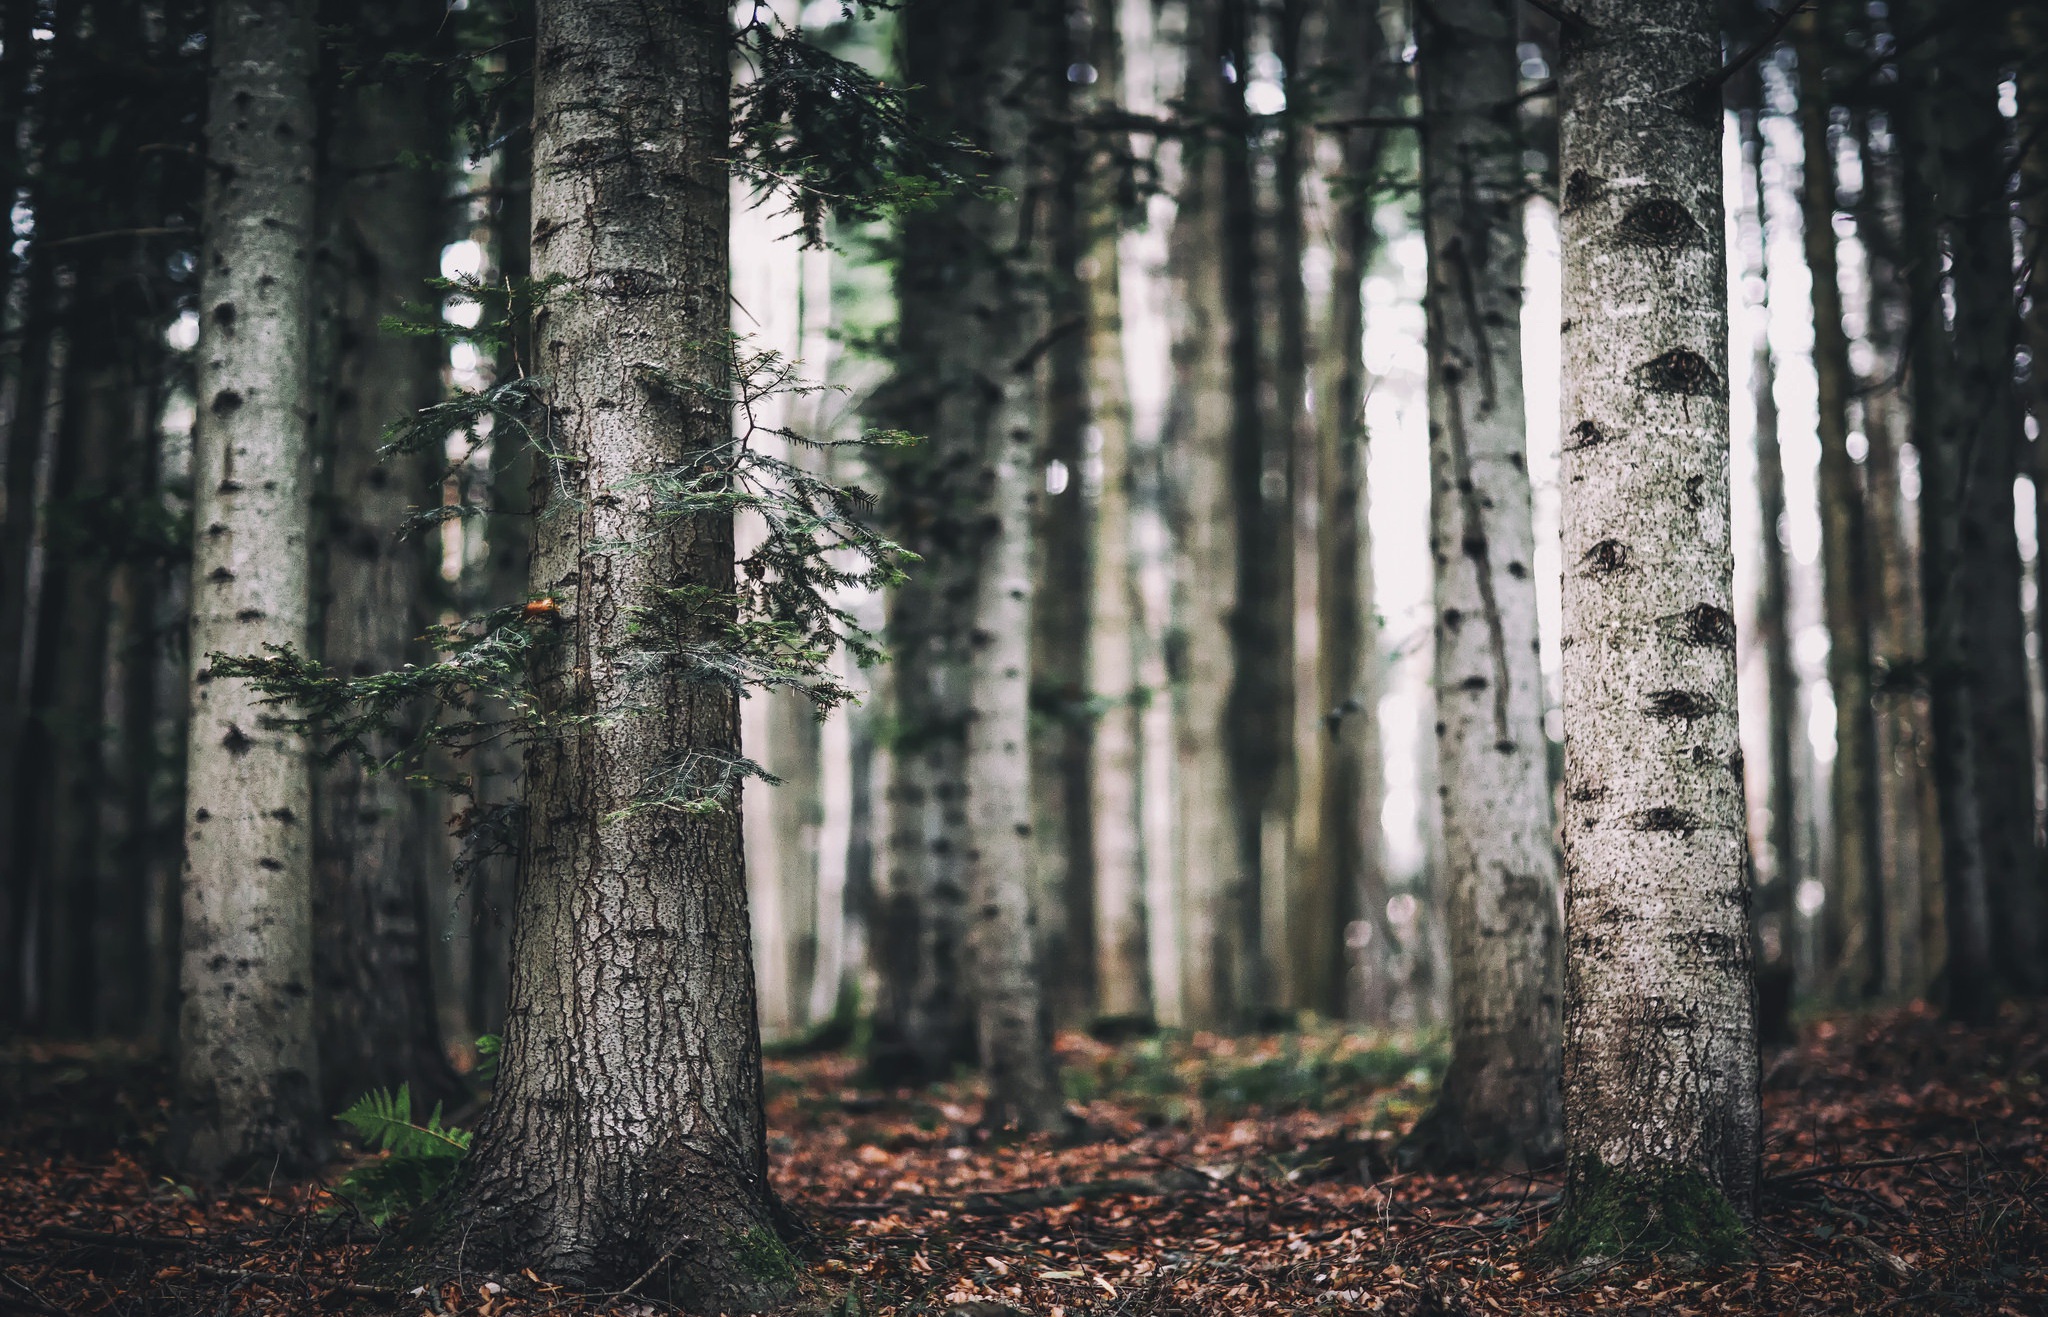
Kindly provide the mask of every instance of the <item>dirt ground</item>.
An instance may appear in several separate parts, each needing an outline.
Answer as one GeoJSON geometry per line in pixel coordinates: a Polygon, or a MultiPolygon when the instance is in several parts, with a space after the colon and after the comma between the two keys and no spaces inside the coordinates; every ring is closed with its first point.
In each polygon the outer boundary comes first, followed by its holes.
{"type": "MultiPolygon", "coordinates": [[[[1557,1185],[1537,1175],[1438,1176],[1399,1172],[1389,1158],[1395,1139],[1426,1103],[1442,1044],[1424,1037],[1352,1037],[1328,1029],[1253,1039],[1157,1038],[1108,1045],[1075,1035],[1060,1044],[1085,1137],[1066,1143],[989,1144],[973,1132],[978,1103],[972,1082],[890,1092],[864,1086],[855,1059],[832,1053],[769,1062],[771,1153],[778,1190],[812,1228],[803,1312],[974,1317],[1245,1313],[1547,1314],[1922,1313],[2048,1314],[2048,1153],[2042,1146],[2048,1037],[2040,1010],[2012,1007],[1996,1026],[1968,1030],[1915,1008],[1809,1025],[1800,1045],[1766,1057],[1767,1190],[1745,1263],[1702,1268],[1684,1258],[1564,1271],[1535,1260],[1530,1249],[1554,1213],[1557,1185]]],[[[0,1053],[0,1312],[235,1315],[374,1310],[504,1317],[665,1311],[637,1295],[570,1295],[525,1276],[403,1295],[365,1282],[361,1270],[377,1231],[331,1190],[346,1164],[319,1183],[252,1184],[214,1195],[177,1184],[155,1161],[167,1075],[151,1058],[115,1047],[18,1046],[0,1053]]]]}

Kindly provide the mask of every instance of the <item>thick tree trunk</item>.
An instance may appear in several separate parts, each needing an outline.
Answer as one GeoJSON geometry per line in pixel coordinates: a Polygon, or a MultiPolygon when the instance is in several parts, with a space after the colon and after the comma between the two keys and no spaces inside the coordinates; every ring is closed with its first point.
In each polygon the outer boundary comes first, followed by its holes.
{"type": "Polygon", "coordinates": [[[1871,691],[1871,565],[1861,478],[1848,450],[1851,373],[1833,226],[1836,202],[1823,41],[1811,10],[1801,18],[1798,47],[1799,117],[1804,154],[1800,199],[1806,260],[1810,271],[1817,390],[1824,613],[1829,639],[1828,676],[1835,703],[1836,752],[1830,777],[1834,864],[1825,912],[1829,969],[1836,997],[1866,1000],[1881,991],[1884,980],[1884,909],[1881,870],[1876,724],[1871,691]]]}
{"type": "Polygon", "coordinates": [[[1722,60],[1714,6],[1695,0],[1665,6],[1654,26],[1624,0],[1581,4],[1560,51],[1564,353],[1562,490],[1567,946],[1564,1094],[1568,1164],[1565,1215],[1552,1227],[1553,1245],[1566,1254],[1649,1252],[1733,1253],[1756,1192],[1760,1118],[1740,753],[1737,741],[1729,517],[1726,292],[1718,96],[1707,88],[1722,60]]]}
{"type": "Polygon", "coordinates": [[[1436,732],[1449,904],[1453,1056],[1433,1111],[1410,1142],[1428,1160],[1547,1162],[1560,1150],[1562,1135],[1557,1063],[1561,1025],[1558,882],[1539,671],[1531,493],[1525,453],[1520,321],[1523,256],[1521,140],[1512,117],[1518,70],[1515,0],[1433,0],[1417,11],[1418,68],[1423,112],[1423,207],[1431,265],[1427,293],[1435,627],[1436,732]]]}
{"type": "MultiPolygon", "coordinates": [[[[2027,396],[2022,399],[2036,422],[2031,476],[2034,485],[2037,547],[2042,528],[2048,527],[2048,14],[2039,5],[2012,5],[2015,46],[2025,54],[2017,63],[2018,139],[2025,144],[2019,159],[2021,215],[2025,225],[2022,256],[2028,278],[2023,297],[2027,310],[2023,327],[2033,366],[2027,396]]],[[[2048,581],[2041,550],[2036,547],[2036,602],[2037,654],[2048,667],[2048,607],[2038,592],[2048,581]]],[[[2033,878],[2038,900],[2048,898],[2048,864],[2033,878]]]]}
{"type": "Polygon", "coordinates": [[[306,646],[309,508],[305,445],[308,393],[308,252],[313,241],[314,33],[311,0],[219,0],[211,30],[213,67],[207,136],[209,170],[201,271],[190,687],[178,1091],[172,1130],[173,1162],[192,1175],[214,1177],[256,1164],[307,1165],[320,1144],[312,988],[311,771],[303,739],[264,725],[271,713],[242,681],[213,681],[210,654],[259,655],[266,644],[306,646]]]}
{"type": "MultiPolygon", "coordinates": [[[[1923,612],[1933,745],[1932,777],[1939,797],[1947,961],[1947,1008],[1964,1019],[1985,1018],[1994,1006],[1994,965],[1980,773],[1978,694],[1973,676],[1974,638],[1969,622],[1970,562],[1965,552],[1975,408],[1956,392],[1955,375],[1964,368],[1956,336],[1940,332],[1942,236],[1935,198],[1944,181],[1943,157],[1949,140],[1967,135],[1968,97],[1950,85],[1949,71],[1937,63],[1942,40],[1907,59],[1908,110],[1895,125],[1909,177],[1902,193],[1902,232],[1913,321],[1922,328],[1911,336],[1909,376],[1914,444],[1921,458],[1921,555],[1923,612]]],[[[1964,261],[1983,254],[1965,245],[1955,252],[1958,327],[1963,324],[1964,261]]],[[[1938,24],[1938,6],[1922,2],[1907,12],[1915,24],[1938,24]]],[[[1986,310],[1973,304],[1969,314],[1981,318],[1986,310]]],[[[1953,196],[1943,206],[1953,213],[1953,196]]]]}
{"type": "MultiPolygon", "coordinates": [[[[1325,383],[1319,390],[1317,469],[1319,544],[1317,575],[1320,714],[1326,731],[1318,809],[1317,897],[1300,922],[1319,936],[1319,945],[1307,950],[1302,982],[1306,1003],[1337,1018],[1359,1015],[1371,1023],[1386,1023],[1389,934],[1385,913],[1388,896],[1380,838],[1384,786],[1379,735],[1380,640],[1374,600],[1366,458],[1363,282],[1374,248],[1372,177],[1380,167],[1383,145],[1379,129],[1346,129],[1340,147],[1341,174],[1332,190],[1332,295],[1323,348],[1325,383]]],[[[1330,8],[1328,42],[1332,64],[1349,72],[1361,104],[1377,111],[1384,96],[1385,41],[1376,6],[1340,4],[1330,8]]]]}
{"type": "MultiPolygon", "coordinates": [[[[1762,548],[1756,611],[1757,642],[1763,647],[1766,667],[1767,835],[1768,865],[1758,870],[1751,915],[1759,1037],[1767,1045],[1784,1045],[1794,1040],[1791,1016],[1794,988],[1794,890],[1799,879],[1797,772],[1794,759],[1799,727],[1799,688],[1793,658],[1789,619],[1788,561],[1782,529],[1786,503],[1779,434],[1774,357],[1766,327],[1755,339],[1751,374],[1755,453],[1762,548]]],[[[1761,82],[1751,77],[1754,104],[1743,112],[1744,148],[1755,189],[1759,286],[1768,289],[1768,253],[1761,82]]]]}
{"type": "MultiPolygon", "coordinates": [[[[382,320],[429,299],[448,225],[445,171],[430,164],[446,156],[452,136],[438,89],[418,75],[332,85],[322,187],[321,243],[314,263],[316,367],[322,375],[313,428],[319,464],[316,637],[321,657],[332,669],[350,676],[395,670],[426,657],[419,639],[431,618],[428,593],[437,554],[404,526],[409,513],[435,492],[441,454],[382,457],[385,428],[442,398],[439,343],[381,329],[382,320]]],[[[435,1005],[427,885],[441,803],[393,773],[371,773],[352,755],[327,764],[316,774],[313,834],[316,1011],[325,1107],[337,1112],[366,1090],[409,1083],[417,1101],[456,1101],[464,1091],[443,1049],[435,1005]]],[[[379,48],[427,56],[445,13],[427,0],[384,0],[349,12],[357,37],[379,48]]]]}
{"type": "MultiPolygon", "coordinates": [[[[1133,544],[1133,418],[1124,355],[1119,241],[1123,214],[1114,154],[1133,149],[1128,139],[1104,138],[1090,151],[1082,204],[1086,243],[1080,272],[1085,300],[1088,399],[1100,473],[1094,520],[1088,687],[1101,707],[1090,745],[1090,768],[1096,1012],[1107,1019],[1151,1019],[1155,1010],[1148,957],[1149,919],[1144,889],[1146,857],[1141,842],[1141,696],[1138,672],[1138,629],[1142,607],[1133,544]]],[[[1123,104],[1123,61],[1117,0],[1091,0],[1089,60],[1096,73],[1090,102],[1100,109],[1123,104]]]]}
{"type": "Polygon", "coordinates": [[[731,519],[719,514],[666,518],[629,482],[693,462],[730,435],[730,416],[716,400],[728,386],[728,23],[725,5],[701,0],[651,9],[627,0],[558,0],[538,7],[533,207],[535,277],[566,283],[535,318],[550,463],[529,588],[558,607],[534,689],[553,729],[530,747],[508,1023],[495,1098],[415,1272],[532,1270],[583,1289],[626,1287],[697,1310],[758,1310],[784,1298],[795,1278],[766,1171],[759,1047],[738,808],[730,797],[713,810],[665,808],[648,794],[710,788],[739,749],[737,693],[673,651],[719,638],[726,618],[675,609],[673,590],[731,591],[734,575],[731,519]],[[648,628],[674,638],[669,655],[649,656],[648,628]]]}

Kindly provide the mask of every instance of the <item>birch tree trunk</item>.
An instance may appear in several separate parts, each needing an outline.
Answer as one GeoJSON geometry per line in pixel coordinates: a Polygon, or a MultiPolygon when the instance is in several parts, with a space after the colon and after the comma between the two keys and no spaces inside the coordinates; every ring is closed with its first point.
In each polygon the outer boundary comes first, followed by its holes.
{"type": "Polygon", "coordinates": [[[1737,743],[1729,511],[1725,261],[1720,163],[1719,32],[1712,4],[1686,0],[1662,8],[1654,25],[1625,0],[1581,4],[1560,48],[1564,364],[1562,489],[1567,989],[1563,1080],[1568,1165],[1565,1209],[1549,1240],[1564,1255],[1643,1253],[1734,1254],[1756,1191],[1760,1124],[1740,751],[1737,743]]]}
{"type": "MultiPolygon", "coordinates": [[[[1762,544],[1756,615],[1757,641],[1764,649],[1768,708],[1766,712],[1768,865],[1758,870],[1751,917],[1755,958],[1759,1039],[1769,1046],[1794,1041],[1791,1014],[1793,1001],[1794,889],[1799,879],[1797,774],[1794,761],[1800,696],[1790,634],[1788,564],[1782,529],[1786,504],[1775,388],[1775,361],[1766,324],[1755,340],[1751,373],[1755,453],[1762,544]]],[[[1743,112],[1747,162],[1755,191],[1759,286],[1768,291],[1768,254],[1761,80],[1753,75],[1747,79],[1753,104],[1743,112]]]]}
{"type": "Polygon", "coordinates": [[[178,1083],[171,1133],[173,1162],[191,1175],[215,1178],[255,1164],[311,1165],[320,1144],[313,1004],[309,761],[301,738],[264,726],[269,713],[244,683],[213,681],[210,654],[258,655],[266,644],[306,646],[308,635],[306,427],[308,399],[308,252],[313,240],[314,32],[311,0],[218,0],[211,29],[213,67],[207,132],[208,174],[201,267],[190,686],[178,1083]]]}
{"type": "Polygon", "coordinates": [[[1835,706],[1836,751],[1830,778],[1834,850],[1833,879],[1825,912],[1828,956],[1836,997],[1866,1000],[1882,990],[1885,972],[1876,728],[1871,689],[1871,619],[1873,612],[1869,539],[1859,472],[1848,451],[1849,395],[1852,380],[1833,225],[1836,200],[1823,43],[1813,11],[1799,19],[1798,60],[1799,118],[1804,154],[1800,196],[1805,256],[1810,273],[1817,391],[1824,614],[1829,638],[1828,675],[1835,706]]]}
{"type": "Polygon", "coordinates": [[[1510,113],[1517,92],[1516,0],[1432,0],[1417,11],[1418,68],[1423,114],[1423,208],[1431,264],[1427,294],[1431,456],[1431,544],[1437,613],[1434,674],[1451,961],[1452,1058],[1433,1110],[1410,1138],[1409,1149],[1435,1162],[1547,1162],[1562,1141],[1557,1064],[1561,1024],[1557,857],[1553,840],[1538,651],[1531,494],[1525,453],[1520,322],[1523,262],[1521,140],[1510,113]]]}
{"type": "Polygon", "coordinates": [[[527,1269],[580,1289],[626,1288],[694,1310],[755,1311],[781,1301],[794,1283],[794,1264],[778,1238],[784,1220],[767,1181],[758,1034],[738,807],[678,811],[649,799],[650,784],[712,788],[739,750],[737,694],[683,656],[691,645],[717,643],[731,617],[721,607],[676,609],[674,590],[731,591],[735,573],[730,516],[664,517],[632,480],[681,466],[727,438],[729,31],[726,6],[705,0],[649,8],[629,0],[549,0],[538,7],[533,201],[535,277],[564,281],[535,317],[547,465],[530,588],[558,605],[534,690],[552,733],[530,747],[508,1022],[494,1103],[408,1270],[425,1278],[527,1269]]]}
{"type": "MultiPolygon", "coordinates": [[[[333,85],[322,194],[322,233],[314,267],[316,368],[322,373],[313,440],[320,463],[317,636],[323,661],[346,675],[391,671],[422,658],[437,556],[404,528],[407,517],[436,487],[441,454],[382,457],[385,427],[442,398],[439,342],[389,333],[381,322],[428,298],[449,226],[446,171],[423,164],[445,158],[453,135],[438,88],[420,74],[333,85]]],[[[337,1112],[366,1090],[409,1083],[416,1101],[455,1103],[465,1091],[447,1061],[436,1014],[426,882],[441,803],[393,773],[371,773],[346,756],[316,774],[313,843],[316,1008],[325,1109],[337,1112]]],[[[385,0],[356,7],[349,16],[361,37],[382,47],[427,56],[444,15],[438,6],[418,0],[385,0]]]]}

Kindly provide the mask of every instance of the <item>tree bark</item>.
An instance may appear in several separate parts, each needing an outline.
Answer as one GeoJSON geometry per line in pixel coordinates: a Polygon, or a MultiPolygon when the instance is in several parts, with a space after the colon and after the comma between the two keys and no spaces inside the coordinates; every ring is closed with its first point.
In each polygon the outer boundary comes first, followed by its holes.
{"type": "MultiPolygon", "coordinates": [[[[1317,566],[1319,702],[1328,740],[1323,750],[1316,864],[1319,892],[1301,923],[1320,934],[1320,945],[1308,952],[1302,987],[1308,1004],[1337,1018],[1360,1016],[1368,1022],[1385,1023],[1387,1004],[1386,967],[1392,938],[1384,915],[1388,896],[1380,836],[1384,786],[1379,735],[1380,641],[1374,598],[1367,470],[1364,280],[1375,247],[1372,183],[1384,150],[1381,129],[1344,129],[1340,150],[1341,174],[1332,196],[1333,288],[1323,354],[1327,381],[1319,391],[1317,483],[1321,529],[1317,566]]],[[[1377,113],[1385,96],[1385,41],[1376,6],[1339,4],[1330,9],[1328,41],[1332,63],[1350,73],[1362,104],[1377,113]]]]}
{"type": "MultiPolygon", "coordinates": [[[[438,490],[443,454],[381,455],[386,427],[442,399],[441,350],[437,340],[388,333],[380,322],[432,297],[430,288],[449,229],[444,168],[453,135],[439,91],[422,72],[331,84],[322,187],[321,243],[315,258],[315,359],[321,375],[313,436],[319,470],[316,635],[322,661],[347,676],[392,671],[428,657],[419,639],[431,618],[429,593],[439,545],[406,530],[407,515],[438,490]]],[[[325,1107],[336,1112],[367,1090],[409,1084],[417,1102],[455,1102],[465,1092],[444,1051],[435,1005],[426,878],[438,824],[437,802],[395,773],[370,772],[352,755],[327,764],[316,774],[313,840],[316,1011],[325,1107]]],[[[339,17],[373,48],[427,56],[445,15],[427,0],[379,0],[339,17]]]]}
{"type": "Polygon", "coordinates": [[[1424,221],[1431,263],[1426,298],[1431,450],[1431,553],[1434,566],[1436,731],[1449,903],[1452,1058],[1432,1112],[1410,1138],[1410,1149],[1436,1163],[1545,1162],[1557,1154],[1562,1138],[1557,1063],[1561,1025],[1558,882],[1539,671],[1531,493],[1525,452],[1520,323],[1523,257],[1521,136],[1499,107],[1515,102],[1518,70],[1515,0],[1431,0],[1417,11],[1424,221]]]}
{"type": "Polygon", "coordinates": [[[757,1311],[784,1299],[796,1279],[766,1169],[760,1062],[738,802],[678,810],[648,796],[656,782],[686,793],[714,786],[739,749],[737,692],[681,654],[720,637],[731,615],[723,605],[677,610],[673,590],[731,591],[735,569],[730,515],[663,516],[630,482],[694,462],[729,438],[728,253],[729,31],[726,6],[702,0],[651,9],[628,0],[551,0],[537,8],[533,261],[536,278],[564,281],[534,321],[544,400],[547,506],[538,518],[530,589],[558,606],[533,687],[549,731],[530,746],[508,1022],[494,1102],[411,1270],[533,1271],[581,1289],[626,1288],[696,1310],[757,1311]]]}
{"type": "Polygon", "coordinates": [[[1805,256],[1810,272],[1817,390],[1824,613],[1829,639],[1828,675],[1835,706],[1836,751],[1830,778],[1834,865],[1825,913],[1828,957],[1835,996],[1867,1000],[1883,990],[1885,941],[1876,727],[1871,687],[1871,619],[1873,612],[1869,540],[1860,475],[1848,449],[1851,373],[1833,226],[1836,201],[1823,42],[1813,10],[1799,19],[1798,54],[1799,118],[1804,154],[1800,196],[1805,256]]]}
{"type": "MultiPolygon", "coordinates": [[[[2037,6],[2020,4],[2011,7],[2015,45],[2025,55],[2017,62],[2018,140],[2024,144],[2018,159],[2020,212],[2023,222],[2022,268],[2028,273],[2022,301],[2027,309],[2022,328],[2031,358],[2030,388],[2022,403],[2029,407],[2036,424],[2031,475],[2035,491],[2036,537],[2036,603],[2037,653],[2048,667],[2048,609],[2038,591],[2048,580],[2039,546],[2042,527],[2048,527],[2048,16],[2037,6]]],[[[2048,896],[2048,863],[2033,876],[2037,901],[2048,896]]]]}
{"type": "Polygon", "coordinates": [[[1189,6],[1183,112],[1208,130],[1183,142],[1182,180],[1167,258],[1180,320],[1174,327],[1174,385],[1163,442],[1171,489],[1171,526],[1176,552],[1174,622],[1166,658],[1174,682],[1183,1024],[1195,1028],[1240,1022],[1256,995],[1253,982],[1260,956],[1258,863],[1263,790],[1239,791],[1250,771],[1245,726],[1253,693],[1239,673],[1258,612],[1247,595],[1245,539],[1257,521],[1263,460],[1257,410],[1258,358],[1249,148],[1245,136],[1241,86],[1222,75],[1226,58],[1244,68],[1241,6],[1234,0],[1218,7],[1189,6]]]}
{"type": "MultiPolygon", "coordinates": [[[[1133,418],[1124,357],[1119,240],[1123,214],[1118,155],[1134,148],[1127,138],[1105,137],[1090,150],[1082,202],[1086,241],[1081,270],[1087,330],[1087,388],[1100,472],[1094,522],[1088,687],[1101,707],[1090,746],[1090,767],[1096,1012],[1107,1019],[1150,1020],[1155,1012],[1148,953],[1150,919],[1145,899],[1145,856],[1141,836],[1141,692],[1139,688],[1138,629],[1142,610],[1133,544],[1133,418]]],[[[1096,73],[1089,102],[1098,109],[1123,106],[1123,63],[1118,0],[1089,0],[1089,61],[1096,73]]]]}
{"type": "MultiPolygon", "coordinates": [[[[1042,407],[1044,484],[1037,498],[1033,579],[1050,587],[1035,592],[1031,621],[1034,878],[1040,920],[1045,992],[1051,1019],[1058,1025],[1082,1024],[1095,1009],[1096,933],[1090,784],[1095,713],[1090,675],[1097,528],[1093,493],[1084,477],[1092,417],[1090,293],[1081,263],[1090,250],[1086,197],[1091,179],[1091,137],[1082,129],[1052,126],[1039,185],[1045,197],[1048,331],[1058,335],[1045,352],[1042,407]]],[[[1038,58],[1050,124],[1070,125],[1085,95],[1069,71],[1089,56],[1064,19],[1044,25],[1038,58]]],[[[1099,177],[1113,185],[1114,170],[1099,177]]]]}
{"type": "Polygon", "coordinates": [[[1760,1119],[1740,753],[1737,743],[1729,515],[1725,281],[1719,99],[1707,85],[1722,63],[1714,7],[1702,0],[1670,4],[1653,26],[1623,0],[1582,4],[1560,50],[1564,353],[1562,486],[1567,994],[1563,1073],[1568,1162],[1565,1213],[1552,1230],[1552,1246],[1567,1254],[1673,1251],[1733,1254],[1757,1189],[1760,1119]]]}
{"type": "Polygon", "coordinates": [[[306,476],[308,252],[313,240],[314,32],[311,0],[219,0],[211,29],[213,68],[207,131],[208,177],[201,273],[190,686],[178,1089],[172,1128],[172,1160],[188,1174],[212,1178],[254,1165],[310,1166],[319,1148],[317,1059],[314,1041],[310,851],[311,773],[303,738],[265,725],[270,713],[246,684],[212,680],[211,654],[258,655],[266,644],[306,647],[309,502],[306,476]]]}
{"type": "MultiPolygon", "coordinates": [[[[1965,367],[1958,335],[1942,333],[1941,222],[1935,199],[1945,180],[1943,153],[1968,127],[1966,101],[1939,60],[1945,42],[1938,37],[1905,60],[1905,84],[1913,92],[1896,127],[1910,176],[1902,196],[1902,227],[1910,301],[1915,325],[1908,368],[1914,444],[1921,457],[1921,559],[1926,668],[1934,749],[1931,770],[1939,800],[1947,960],[1947,1010],[1963,1019],[1987,1019],[1996,1002],[1983,809],[1978,785],[1983,762],[1977,743],[1981,721],[1973,674],[1974,636],[1968,620],[1970,587],[1966,537],[1974,413],[1955,392],[1954,376],[1965,367]]],[[[1906,12],[1915,24],[1939,24],[1937,6],[1921,2],[1906,12]]],[[[1954,261],[1957,270],[1982,251],[1960,247],[1954,261]]],[[[1959,326],[1963,323],[1962,276],[1956,280],[1959,326]]],[[[1942,203],[1953,214],[1955,197],[1942,203]]]]}
{"type": "MultiPolygon", "coordinates": [[[[1791,1017],[1794,989],[1794,890],[1799,880],[1797,743],[1800,699],[1790,634],[1788,566],[1783,530],[1786,504],[1775,388],[1775,362],[1766,324],[1753,346],[1752,394],[1762,552],[1756,610],[1757,642],[1764,648],[1768,707],[1766,718],[1767,770],[1768,865],[1757,873],[1751,919],[1760,1042],[1776,1047],[1795,1041],[1791,1017]]],[[[1755,190],[1759,285],[1768,290],[1768,252],[1761,81],[1751,77],[1753,104],[1744,110],[1745,152],[1755,190]]]]}

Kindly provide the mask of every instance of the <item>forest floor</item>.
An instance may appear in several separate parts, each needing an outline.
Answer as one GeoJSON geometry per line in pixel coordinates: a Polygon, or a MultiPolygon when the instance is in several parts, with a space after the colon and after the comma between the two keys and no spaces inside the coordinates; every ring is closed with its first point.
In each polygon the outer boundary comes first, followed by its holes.
{"type": "MultiPolygon", "coordinates": [[[[1150,1039],[1110,1046],[1077,1036],[1061,1041],[1070,1093],[1090,1126],[1086,1142],[1000,1145],[977,1140],[971,1083],[889,1093],[862,1086],[856,1061],[834,1053],[769,1062],[771,1150],[778,1189],[814,1229],[806,1287],[809,1313],[1005,1316],[1384,1312],[1416,1317],[1510,1314],[2048,1313],[2047,1010],[2010,1008],[1997,1026],[1966,1030],[1916,1008],[1820,1023],[1766,1061],[1766,1191],[1748,1262],[1703,1268],[1681,1259],[1560,1271],[1530,1252],[1554,1210],[1557,1184],[1538,1177],[1421,1175],[1393,1170],[1389,1150],[1425,1104],[1442,1049],[1425,1038],[1353,1038],[1329,1030],[1254,1039],[1150,1039]]],[[[20,1046],[0,1053],[0,1312],[235,1315],[359,1310],[497,1317],[664,1311],[635,1296],[572,1296],[531,1281],[400,1295],[363,1283],[359,1271],[375,1233],[323,1184],[269,1184],[204,1195],[167,1179],[152,1157],[163,1122],[163,1068],[125,1049],[20,1046]]]]}

